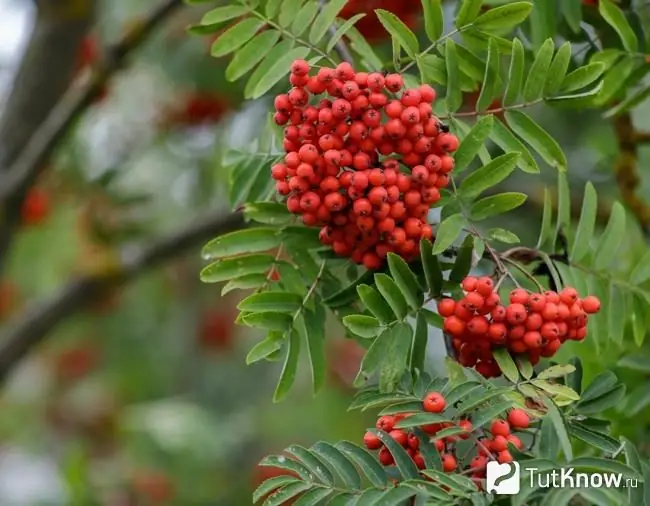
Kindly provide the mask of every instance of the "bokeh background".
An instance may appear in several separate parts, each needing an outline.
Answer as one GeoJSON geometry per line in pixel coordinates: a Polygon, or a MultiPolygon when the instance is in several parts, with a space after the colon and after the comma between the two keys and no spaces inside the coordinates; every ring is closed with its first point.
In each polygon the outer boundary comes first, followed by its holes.
{"type": "MultiPolygon", "coordinates": [[[[328,387],[313,400],[306,369],[288,399],[277,406],[270,400],[281,363],[265,362],[246,367],[245,355],[260,336],[234,323],[240,291],[221,295],[221,287],[199,283],[200,242],[177,250],[170,260],[140,273],[122,287],[104,291],[100,301],[83,306],[64,319],[6,380],[0,400],[0,506],[72,505],[129,506],[161,504],[234,506],[250,504],[251,487],[271,474],[255,466],[263,456],[296,442],[308,445],[320,439],[359,439],[372,417],[346,411],[362,351],[334,322],[327,325],[328,387]]],[[[128,59],[129,64],[111,77],[102,95],[89,106],[59,148],[29,196],[0,279],[0,330],[11,330],[15,318],[81,275],[108,270],[118,256],[160,237],[190,227],[206,213],[228,212],[229,157],[234,150],[249,149],[265,121],[269,99],[243,103],[241,84],[227,82],[223,73],[228,60],[209,56],[210,38],[190,36],[185,29],[205,12],[200,5],[176,9],[128,59]]],[[[569,157],[571,185],[579,202],[585,180],[596,184],[606,220],[611,199],[618,197],[612,169],[619,153],[611,122],[602,121],[596,112],[567,113],[544,110],[534,111],[538,120],[560,140],[569,157]]],[[[103,49],[124,36],[156,3],[150,0],[101,0],[77,47],[72,87],[102,61],[103,49]]],[[[16,90],[12,88],[31,36],[38,30],[37,13],[48,1],[0,0],[0,115],[9,111],[16,90]]],[[[545,187],[555,185],[555,175],[547,169],[541,177],[519,174],[499,190],[516,189],[530,194],[529,202],[507,218],[524,243],[535,241],[545,187]]],[[[352,2],[355,13],[373,7],[392,8],[413,27],[419,27],[419,2],[390,2],[377,2],[352,2]]],[[[31,92],[45,95],[60,69],[54,61],[52,68],[42,68],[39,82],[32,82],[31,92]]],[[[615,366],[618,355],[605,359],[584,348],[580,353],[597,369],[615,366]]],[[[432,368],[439,368],[444,349],[438,334],[433,329],[430,350],[432,368]]],[[[382,30],[370,21],[363,30],[382,51],[382,30]]],[[[650,127],[649,109],[641,107],[633,115],[638,128],[650,127]]],[[[650,402],[647,389],[638,393],[633,405],[640,413],[650,402]]],[[[647,424],[627,429],[638,440],[647,436],[647,424]]],[[[639,168],[648,167],[649,148],[639,151],[639,168]]],[[[9,130],[24,128],[29,118],[16,117],[9,130]]],[[[638,195],[650,194],[647,182],[642,180],[638,195]]],[[[629,381],[648,373],[636,370],[629,381]]],[[[468,108],[477,96],[467,93],[468,108]]],[[[567,357],[577,352],[567,346],[567,357]]]]}

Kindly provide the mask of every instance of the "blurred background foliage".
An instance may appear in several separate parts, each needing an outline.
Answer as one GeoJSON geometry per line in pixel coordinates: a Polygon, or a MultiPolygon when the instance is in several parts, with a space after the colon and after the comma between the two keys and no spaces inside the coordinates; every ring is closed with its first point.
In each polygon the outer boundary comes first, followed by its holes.
{"type": "MultiPolygon", "coordinates": [[[[9,378],[0,399],[0,504],[9,506],[64,505],[131,506],[161,504],[250,505],[251,486],[268,476],[255,466],[263,456],[293,443],[360,438],[370,419],[346,411],[362,351],[336,324],[327,327],[329,380],[327,389],[313,401],[307,376],[284,403],[275,406],[271,400],[280,364],[262,362],[246,368],[245,355],[258,335],[234,324],[237,299],[231,294],[221,297],[219,288],[198,282],[200,243],[187,254],[142,275],[123,289],[113,290],[101,301],[65,320],[9,378]]],[[[28,196],[21,221],[0,281],[0,329],[30,304],[49,296],[76,275],[108,268],[121,248],[179,229],[207,210],[228,210],[225,202],[230,168],[223,163],[225,150],[250,147],[265,123],[268,98],[243,103],[243,82],[229,83],[223,75],[229,59],[209,56],[210,39],[188,36],[185,27],[200,20],[203,8],[180,8],[137,50],[129,66],[110,79],[103,96],[89,107],[28,196]]],[[[584,183],[592,180],[600,194],[602,223],[607,221],[610,200],[620,197],[614,174],[619,152],[613,121],[602,119],[599,111],[568,112],[535,108],[536,119],[560,141],[568,156],[570,181],[577,213],[584,183]]],[[[588,345],[564,347],[559,361],[579,352],[590,378],[605,368],[615,369],[628,386],[628,396],[618,412],[607,415],[618,421],[617,430],[644,448],[650,434],[650,355],[630,345],[605,354],[588,345]]],[[[121,37],[153,4],[148,0],[98,0],[96,22],[79,47],[75,72],[80,76],[101,59],[103,47],[121,37]]],[[[7,97],[35,21],[36,3],[19,0],[0,0],[0,97],[7,97]]],[[[518,172],[499,191],[522,190],[530,195],[527,204],[509,215],[509,226],[526,245],[536,240],[545,186],[554,186],[555,174],[547,169],[540,177],[518,172]]],[[[353,1],[347,16],[377,8],[393,9],[410,27],[419,27],[419,2],[353,1]]],[[[649,198],[650,143],[638,149],[638,167],[642,178],[636,195],[649,198]]],[[[625,255],[637,260],[648,246],[641,227],[631,222],[625,255]]],[[[357,26],[387,56],[391,50],[377,22],[357,26]]],[[[650,103],[639,105],[631,114],[638,131],[650,130],[650,103]]],[[[431,339],[431,358],[440,357],[442,343],[431,339]]],[[[639,16],[650,16],[650,9],[639,9],[639,16]]],[[[467,107],[477,96],[466,93],[467,107]]],[[[40,87],[49,86],[45,74],[40,87]]]]}

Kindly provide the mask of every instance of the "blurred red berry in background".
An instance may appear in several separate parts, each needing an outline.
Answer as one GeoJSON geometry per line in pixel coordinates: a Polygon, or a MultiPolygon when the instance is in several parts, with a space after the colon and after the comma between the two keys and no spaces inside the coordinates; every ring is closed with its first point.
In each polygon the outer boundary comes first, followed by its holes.
{"type": "Polygon", "coordinates": [[[37,188],[33,188],[29,190],[23,203],[22,212],[22,221],[24,225],[37,225],[44,221],[50,211],[50,199],[48,194],[44,190],[37,188]]]}

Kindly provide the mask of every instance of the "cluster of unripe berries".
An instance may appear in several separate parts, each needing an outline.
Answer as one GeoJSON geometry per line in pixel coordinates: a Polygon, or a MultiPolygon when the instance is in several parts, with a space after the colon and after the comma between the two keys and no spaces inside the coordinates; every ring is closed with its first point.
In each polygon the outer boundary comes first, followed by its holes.
{"type": "MultiPolygon", "coordinates": [[[[513,458],[508,448],[510,443],[519,450],[523,449],[523,443],[512,431],[527,429],[530,424],[530,416],[523,409],[512,409],[507,416],[507,420],[494,419],[488,431],[479,438],[472,434],[473,428],[470,419],[462,419],[456,423],[451,422],[426,424],[419,427],[426,436],[433,439],[432,443],[439,453],[443,471],[449,473],[456,471],[469,471],[472,477],[478,480],[485,478],[485,470],[488,460],[495,460],[501,463],[511,462],[513,458]],[[456,454],[456,445],[459,440],[466,440],[471,438],[475,441],[474,457],[464,464],[460,462],[456,454]],[[453,427],[459,427],[465,431],[458,434],[439,438],[434,437],[441,431],[453,427]]],[[[376,428],[388,433],[390,437],[404,448],[419,469],[426,469],[425,461],[420,451],[421,440],[414,432],[408,429],[394,428],[398,423],[413,414],[403,413],[401,414],[381,416],[376,423],[376,428]]],[[[378,436],[371,432],[367,432],[364,437],[364,445],[371,450],[379,450],[378,459],[383,466],[390,466],[394,464],[394,457],[378,436]]],[[[431,392],[426,395],[423,401],[423,410],[432,413],[442,413],[448,407],[444,396],[438,392],[431,392]]]]}
{"type": "Polygon", "coordinates": [[[444,331],[451,336],[458,360],[464,367],[473,367],[485,377],[498,377],[501,371],[493,356],[493,350],[507,348],[513,355],[526,354],[532,364],[536,364],[541,357],[552,357],[566,340],[582,341],[586,337],[588,315],[599,312],[600,302],[596,297],[590,296],[581,299],[575,288],[567,287],[560,292],[531,293],[519,287],[510,293],[509,304],[503,304],[491,278],[468,276],[461,284],[466,295],[458,301],[448,298],[441,300],[438,305],[438,311],[444,320],[444,331]]]}
{"type": "Polygon", "coordinates": [[[320,240],[340,256],[347,257],[369,269],[380,268],[388,252],[394,252],[409,260],[417,257],[420,239],[432,239],[432,230],[426,220],[429,208],[440,199],[440,189],[448,185],[455,161],[450,154],[458,148],[458,140],[433,114],[432,104],[436,97],[435,90],[427,85],[402,91],[404,84],[402,75],[356,72],[347,61],[334,68],[321,67],[315,75],[309,76],[310,67],[305,60],[296,60],[291,67],[290,81],[294,88],[275,98],[275,123],[285,126],[284,148],[286,152],[283,162],[275,164],[271,170],[278,194],[287,197],[288,211],[301,216],[305,225],[321,227],[320,240]],[[312,100],[315,95],[324,95],[320,100],[312,100]]]}

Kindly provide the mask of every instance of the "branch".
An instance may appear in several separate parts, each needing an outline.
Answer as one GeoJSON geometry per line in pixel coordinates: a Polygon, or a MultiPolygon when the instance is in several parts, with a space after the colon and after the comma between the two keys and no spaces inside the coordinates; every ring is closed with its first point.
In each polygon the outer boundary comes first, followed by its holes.
{"type": "Polygon", "coordinates": [[[242,213],[224,215],[220,213],[206,216],[174,234],[134,249],[126,248],[121,252],[120,261],[108,272],[90,274],[73,280],[48,299],[21,314],[8,328],[7,334],[3,337],[0,347],[0,382],[4,382],[14,367],[62,321],[99,300],[113,289],[128,282],[150,268],[186,253],[197,245],[217,235],[244,227],[242,213]]]}
{"type": "Polygon", "coordinates": [[[99,96],[110,78],[123,67],[129,54],[140,46],[161,23],[182,6],[182,0],[163,0],[155,9],[126,33],[122,39],[106,51],[104,59],[92,73],[83,77],[80,82],[71,87],[36,130],[9,169],[0,193],[0,205],[3,211],[0,215],[0,261],[5,257],[11,243],[11,237],[20,220],[20,209],[26,193],[36,180],[54,151],[76,121],[99,96]]]}
{"type": "Polygon", "coordinates": [[[638,145],[642,142],[647,142],[648,134],[638,133],[635,129],[630,113],[623,113],[614,118],[614,128],[619,147],[619,155],[614,167],[616,180],[621,194],[621,199],[635,216],[641,226],[646,233],[650,232],[650,205],[635,193],[641,181],[638,171],[638,145]]]}

